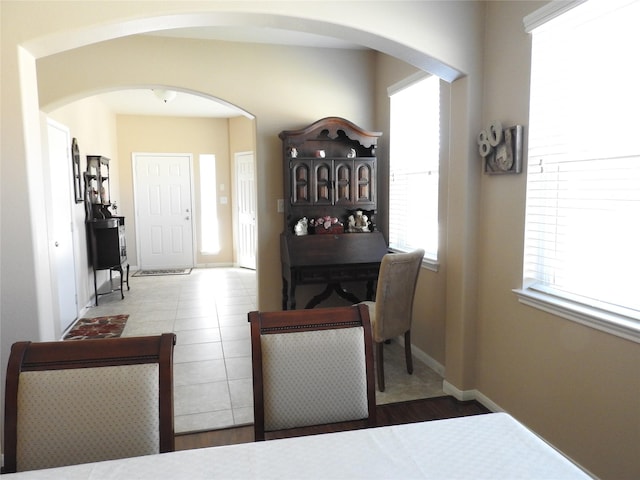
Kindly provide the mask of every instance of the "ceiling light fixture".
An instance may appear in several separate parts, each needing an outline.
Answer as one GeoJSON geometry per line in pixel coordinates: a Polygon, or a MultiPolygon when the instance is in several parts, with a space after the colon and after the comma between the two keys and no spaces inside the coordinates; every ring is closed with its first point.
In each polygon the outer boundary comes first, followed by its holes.
{"type": "Polygon", "coordinates": [[[177,95],[177,91],[167,90],[154,89],[153,91],[156,96],[166,104],[167,103],[171,102],[177,95]]]}

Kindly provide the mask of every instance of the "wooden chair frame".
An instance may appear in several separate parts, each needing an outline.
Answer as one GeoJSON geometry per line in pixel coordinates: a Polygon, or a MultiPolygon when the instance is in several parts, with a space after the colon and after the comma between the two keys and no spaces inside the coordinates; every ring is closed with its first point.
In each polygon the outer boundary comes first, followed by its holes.
{"type": "Polygon", "coordinates": [[[255,441],[265,440],[265,417],[263,399],[263,379],[261,337],[263,335],[358,327],[362,326],[364,330],[363,340],[365,351],[368,415],[366,419],[339,423],[288,429],[284,431],[270,432],[270,438],[280,438],[286,436],[294,436],[350,429],[376,427],[375,383],[372,334],[368,308],[362,305],[345,307],[281,311],[275,312],[250,312],[248,316],[251,327],[252,357],[253,371],[254,415],[255,441]]]}
{"type": "Polygon", "coordinates": [[[4,451],[5,468],[2,473],[12,473],[17,471],[17,443],[18,387],[21,372],[129,365],[158,363],[159,367],[159,399],[160,453],[175,451],[173,383],[173,348],[176,342],[176,335],[171,332],[156,336],[130,337],[103,339],[48,342],[17,342],[12,347],[8,363],[5,394],[4,451]]]}

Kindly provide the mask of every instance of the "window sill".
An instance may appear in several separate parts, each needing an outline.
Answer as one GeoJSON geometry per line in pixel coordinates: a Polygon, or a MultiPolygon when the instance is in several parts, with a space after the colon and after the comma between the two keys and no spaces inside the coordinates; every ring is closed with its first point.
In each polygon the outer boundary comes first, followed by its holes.
{"type": "Polygon", "coordinates": [[[438,272],[439,268],[439,264],[436,260],[424,258],[420,267],[425,268],[434,272],[438,272]]]}
{"type": "Polygon", "coordinates": [[[524,304],[561,317],[604,332],[635,342],[640,344],[640,322],[632,318],[593,307],[563,298],[530,289],[514,289],[513,292],[517,295],[520,302],[524,304]]]}
{"type": "MultiPolygon", "coordinates": [[[[425,268],[434,272],[438,272],[440,263],[436,259],[430,258],[425,255],[422,261],[421,268],[425,268]]],[[[389,247],[389,251],[395,253],[406,253],[410,250],[401,250],[393,247],[389,247]]]]}

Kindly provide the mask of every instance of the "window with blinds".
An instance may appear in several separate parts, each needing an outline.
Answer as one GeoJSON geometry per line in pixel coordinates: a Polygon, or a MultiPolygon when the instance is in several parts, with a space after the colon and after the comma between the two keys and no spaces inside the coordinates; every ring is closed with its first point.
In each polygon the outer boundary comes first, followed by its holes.
{"type": "Polygon", "coordinates": [[[390,101],[390,167],[389,190],[389,244],[392,249],[399,251],[409,251],[419,248],[425,249],[425,259],[433,263],[438,261],[438,209],[440,113],[440,81],[438,77],[421,75],[419,79],[413,78],[389,89],[390,101]]]}
{"type": "Polygon", "coordinates": [[[640,137],[637,117],[640,110],[640,70],[636,64],[640,54],[640,2],[625,0],[588,0],[532,28],[532,56],[524,271],[524,288],[546,293],[585,306],[633,320],[640,320],[640,298],[637,278],[640,271],[640,137]]]}

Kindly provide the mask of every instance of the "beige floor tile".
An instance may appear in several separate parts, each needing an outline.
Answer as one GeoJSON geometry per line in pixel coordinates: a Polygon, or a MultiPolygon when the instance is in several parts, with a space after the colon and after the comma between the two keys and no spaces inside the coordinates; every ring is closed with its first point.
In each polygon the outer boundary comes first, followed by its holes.
{"type": "Polygon", "coordinates": [[[227,373],[224,358],[218,359],[174,364],[174,387],[180,386],[219,382],[227,381],[227,373]]]}
{"type": "Polygon", "coordinates": [[[249,357],[251,354],[251,345],[249,340],[232,340],[228,341],[222,341],[223,351],[225,358],[244,357],[249,357]]]}
{"type": "Polygon", "coordinates": [[[241,407],[237,408],[233,408],[232,412],[233,414],[233,421],[235,425],[242,425],[253,424],[254,416],[253,407],[241,407]]]}
{"type": "Polygon", "coordinates": [[[177,345],[182,345],[198,343],[220,342],[221,340],[220,329],[216,327],[215,328],[211,328],[187,330],[181,330],[177,332],[177,345]]]}
{"type": "Polygon", "coordinates": [[[243,325],[224,326],[220,326],[220,331],[221,337],[224,342],[232,340],[245,340],[250,342],[250,325],[246,321],[243,325]]]}
{"type": "MultiPolygon", "coordinates": [[[[185,432],[191,432],[204,431],[227,428],[235,424],[240,424],[235,421],[234,415],[231,409],[226,410],[212,411],[187,415],[177,415],[175,418],[175,429],[176,433],[185,432]]],[[[251,422],[244,423],[252,423],[253,415],[251,411],[251,422]]]]}
{"type": "MultiPolygon", "coordinates": [[[[223,359],[222,342],[210,342],[206,343],[181,345],[177,344],[174,348],[174,365],[178,363],[194,362],[218,359],[223,359]]],[[[176,335],[180,335],[179,331],[176,335]]]]}
{"type": "Polygon", "coordinates": [[[226,381],[208,383],[191,385],[174,386],[174,411],[176,416],[231,409],[231,402],[228,384],[226,381]]]}
{"type": "Polygon", "coordinates": [[[254,305],[250,303],[236,303],[238,304],[224,305],[220,305],[217,307],[219,316],[224,316],[240,314],[246,314],[250,311],[255,309],[254,305]]]}
{"type": "Polygon", "coordinates": [[[218,322],[220,327],[227,326],[236,326],[249,325],[248,320],[248,312],[243,314],[221,315],[218,318],[218,322]]]}
{"type": "Polygon", "coordinates": [[[253,400],[252,379],[241,379],[237,380],[228,380],[232,408],[249,407],[253,405],[253,400]]]}
{"type": "Polygon", "coordinates": [[[235,358],[225,358],[227,376],[229,380],[244,379],[252,379],[252,362],[251,357],[237,357],[235,358]]]}
{"type": "Polygon", "coordinates": [[[189,330],[197,330],[211,328],[216,328],[219,326],[217,317],[192,317],[190,318],[176,318],[174,323],[174,327],[177,332],[189,330]]]}

